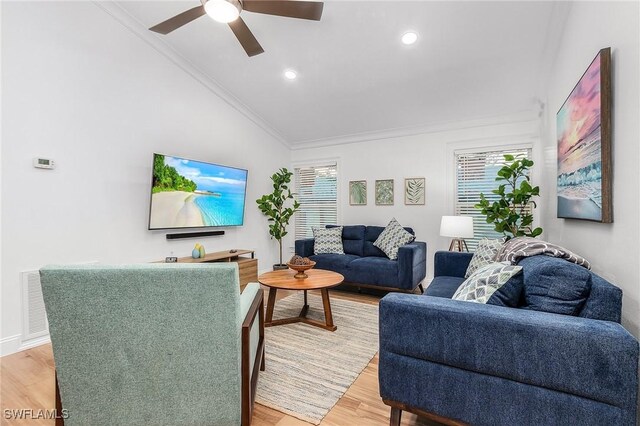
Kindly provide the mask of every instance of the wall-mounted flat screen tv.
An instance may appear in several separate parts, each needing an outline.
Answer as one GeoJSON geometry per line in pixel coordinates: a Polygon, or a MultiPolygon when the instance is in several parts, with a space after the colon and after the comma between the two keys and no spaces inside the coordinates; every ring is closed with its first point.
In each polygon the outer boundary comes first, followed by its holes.
{"type": "Polygon", "coordinates": [[[154,153],[149,224],[149,230],[188,228],[243,226],[247,176],[247,170],[164,155],[154,153]]]}

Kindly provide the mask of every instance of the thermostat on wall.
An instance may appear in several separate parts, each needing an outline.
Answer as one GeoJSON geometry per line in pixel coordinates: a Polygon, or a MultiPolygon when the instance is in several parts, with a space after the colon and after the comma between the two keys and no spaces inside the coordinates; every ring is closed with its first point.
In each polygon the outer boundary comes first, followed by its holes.
{"type": "Polygon", "coordinates": [[[55,163],[54,161],[50,159],[40,158],[34,158],[33,161],[33,166],[37,168],[48,169],[54,169],[55,167],[55,163]]]}

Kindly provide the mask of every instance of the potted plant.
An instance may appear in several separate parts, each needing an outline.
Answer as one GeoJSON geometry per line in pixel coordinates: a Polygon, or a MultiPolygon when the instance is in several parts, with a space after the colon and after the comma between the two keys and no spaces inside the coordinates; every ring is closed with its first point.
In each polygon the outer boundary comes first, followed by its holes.
{"type": "Polygon", "coordinates": [[[273,270],[284,269],[288,269],[287,265],[283,263],[282,256],[282,238],[287,235],[286,228],[292,216],[298,209],[300,205],[293,195],[289,187],[293,173],[284,168],[282,168],[271,176],[273,183],[273,192],[265,195],[256,200],[259,208],[264,215],[268,217],[269,225],[269,233],[272,238],[277,240],[279,244],[279,263],[273,266],[273,270]],[[286,202],[293,198],[293,204],[288,207],[286,202]]]}
{"type": "Polygon", "coordinates": [[[531,187],[529,170],[534,162],[521,156],[504,155],[505,164],[497,173],[496,181],[505,182],[499,185],[498,189],[491,192],[500,197],[491,203],[484,194],[480,194],[481,202],[475,205],[486,217],[486,222],[495,224],[495,231],[502,233],[509,239],[522,236],[537,237],[544,231],[539,227],[532,229],[533,218],[532,209],[527,208],[532,205],[534,209],[537,205],[531,198],[539,195],[539,186],[531,187]]]}

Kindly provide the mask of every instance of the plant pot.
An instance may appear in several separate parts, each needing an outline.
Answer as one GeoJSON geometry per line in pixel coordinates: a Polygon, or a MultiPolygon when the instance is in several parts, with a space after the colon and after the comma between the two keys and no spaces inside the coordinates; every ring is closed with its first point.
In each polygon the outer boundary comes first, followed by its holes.
{"type": "Polygon", "coordinates": [[[284,270],[288,269],[288,266],[285,264],[274,264],[273,266],[273,270],[276,271],[280,270],[284,270]]]}

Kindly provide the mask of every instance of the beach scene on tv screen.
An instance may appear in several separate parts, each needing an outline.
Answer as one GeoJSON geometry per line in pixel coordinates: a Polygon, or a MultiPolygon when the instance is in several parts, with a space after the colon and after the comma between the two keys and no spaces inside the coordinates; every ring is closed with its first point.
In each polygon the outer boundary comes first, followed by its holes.
{"type": "Polygon", "coordinates": [[[154,154],[150,220],[150,229],[203,227],[212,226],[233,226],[242,225],[244,209],[247,171],[218,165],[205,163],[174,157],[154,154]]]}

